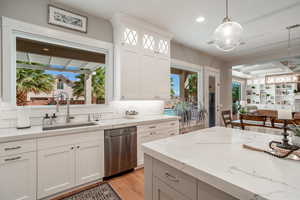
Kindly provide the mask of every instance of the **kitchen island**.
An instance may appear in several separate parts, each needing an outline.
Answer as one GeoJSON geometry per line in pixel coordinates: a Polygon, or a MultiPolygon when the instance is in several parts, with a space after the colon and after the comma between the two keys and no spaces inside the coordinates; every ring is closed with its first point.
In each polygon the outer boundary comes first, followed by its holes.
{"type": "Polygon", "coordinates": [[[300,161],[287,160],[274,157],[264,153],[244,149],[242,145],[245,144],[263,148],[267,148],[268,141],[275,140],[280,141],[282,137],[267,134],[220,127],[213,127],[215,128],[206,129],[187,134],[164,139],[144,144],[143,149],[145,153],[145,200],[232,200],[236,199],[249,200],[258,200],[262,199],[275,200],[300,200],[300,187],[299,183],[300,177],[300,161]]]}

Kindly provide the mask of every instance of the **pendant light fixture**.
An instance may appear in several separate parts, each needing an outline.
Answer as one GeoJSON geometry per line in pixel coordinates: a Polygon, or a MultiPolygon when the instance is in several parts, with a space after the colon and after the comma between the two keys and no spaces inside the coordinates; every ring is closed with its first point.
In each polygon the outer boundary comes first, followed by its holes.
{"type": "Polygon", "coordinates": [[[218,49],[227,52],[232,50],[239,46],[241,43],[241,37],[243,32],[243,28],[242,27],[239,23],[232,21],[231,20],[228,15],[228,0],[226,0],[226,16],[223,20],[222,24],[220,24],[214,32],[214,43],[218,49]]]}

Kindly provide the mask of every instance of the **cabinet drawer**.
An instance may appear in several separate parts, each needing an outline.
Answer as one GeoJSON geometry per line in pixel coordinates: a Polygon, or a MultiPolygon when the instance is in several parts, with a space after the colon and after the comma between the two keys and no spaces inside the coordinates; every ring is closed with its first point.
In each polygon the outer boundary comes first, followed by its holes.
{"type": "Polygon", "coordinates": [[[6,156],[14,154],[24,153],[27,152],[36,151],[36,140],[25,140],[21,141],[11,142],[5,143],[1,143],[0,146],[0,156],[6,156]]]}
{"type": "Polygon", "coordinates": [[[156,130],[158,128],[157,124],[152,124],[148,125],[138,126],[137,129],[138,132],[146,132],[156,130]]]}
{"type": "Polygon", "coordinates": [[[168,185],[173,188],[177,191],[185,195],[190,199],[192,200],[196,200],[197,198],[197,180],[163,163],[159,161],[155,160],[154,162],[154,166],[153,173],[154,171],[154,176],[158,177],[164,182],[168,185]]]}
{"type": "Polygon", "coordinates": [[[158,124],[158,128],[161,129],[179,129],[179,122],[178,120],[174,120],[174,121],[163,122],[163,123],[158,124]]]}
{"type": "Polygon", "coordinates": [[[100,130],[95,132],[77,133],[67,135],[57,136],[56,136],[44,138],[41,138],[37,140],[37,147],[40,151],[40,149],[45,149],[74,144],[84,142],[99,140],[104,141],[104,131],[102,130],[100,130]]]}
{"type": "Polygon", "coordinates": [[[179,129],[179,122],[178,120],[174,120],[172,121],[156,123],[148,125],[138,126],[138,131],[141,132],[157,130],[166,129],[179,129]]]}

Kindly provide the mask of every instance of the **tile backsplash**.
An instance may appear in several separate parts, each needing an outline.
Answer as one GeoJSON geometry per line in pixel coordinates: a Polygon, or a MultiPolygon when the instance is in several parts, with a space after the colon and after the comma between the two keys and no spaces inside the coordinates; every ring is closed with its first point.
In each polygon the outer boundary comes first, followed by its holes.
{"type": "MultiPolygon", "coordinates": [[[[102,105],[98,106],[92,105],[87,105],[75,107],[71,107],[71,115],[75,116],[76,120],[85,119],[89,113],[101,113],[101,119],[111,119],[122,118],[125,114],[125,110],[136,110],[141,116],[148,115],[156,115],[163,114],[164,105],[164,101],[113,101],[106,105],[102,105]]],[[[17,116],[15,107],[10,107],[9,105],[2,103],[0,106],[0,128],[16,127],[17,116]]],[[[49,106],[49,108],[39,107],[32,107],[30,110],[30,117],[31,125],[41,125],[42,121],[42,117],[47,113],[51,115],[51,114],[55,112],[55,106],[49,106]]],[[[60,106],[60,112],[57,114],[59,118],[65,117],[65,106],[60,106]]],[[[17,109],[22,109],[21,107],[17,109]]]]}

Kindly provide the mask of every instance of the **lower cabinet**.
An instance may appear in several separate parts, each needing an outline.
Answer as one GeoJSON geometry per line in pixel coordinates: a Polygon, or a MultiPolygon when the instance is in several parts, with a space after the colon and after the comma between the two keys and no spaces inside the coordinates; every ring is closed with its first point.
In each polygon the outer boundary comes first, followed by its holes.
{"type": "Polygon", "coordinates": [[[38,198],[40,198],[51,195],[69,188],[75,186],[75,147],[70,145],[59,147],[43,150],[38,151],[38,198]]]}
{"type": "Polygon", "coordinates": [[[1,157],[0,160],[0,200],[36,200],[36,152],[31,152],[29,153],[24,153],[1,157]]]}
{"type": "Polygon", "coordinates": [[[191,200],[189,199],[178,192],[160,180],[160,179],[156,177],[154,178],[153,191],[153,200],[191,200]]]}
{"type": "MultiPolygon", "coordinates": [[[[96,137],[90,137],[80,134],[84,136],[65,136],[62,138],[52,137],[37,144],[42,149],[38,149],[38,161],[37,159],[38,167],[38,199],[43,198],[58,193],[76,186],[84,184],[102,178],[104,175],[104,141],[96,137]],[[56,143],[54,143],[55,139],[59,145],[66,143],[66,145],[50,147],[56,143]]],[[[96,134],[100,135],[101,133],[96,134]]]]}
{"type": "Polygon", "coordinates": [[[104,174],[104,158],[103,151],[104,147],[105,146],[101,145],[100,141],[93,141],[89,142],[81,143],[75,147],[77,148],[76,155],[76,184],[82,184],[98,179],[102,178],[104,174]]]}
{"type": "Polygon", "coordinates": [[[138,141],[137,150],[137,155],[138,165],[142,165],[144,162],[144,154],[142,150],[141,145],[145,143],[169,137],[180,134],[179,133],[179,121],[177,120],[171,120],[173,121],[158,123],[148,125],[138,126],[137,130],[138,132],[137,136],[138,134],[137,143],[138,141]]]}

